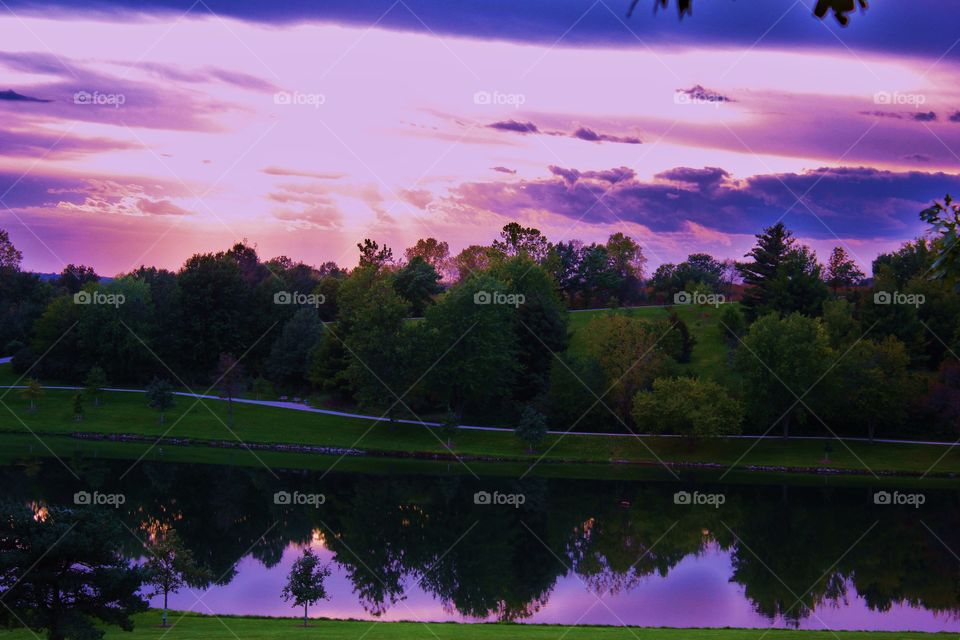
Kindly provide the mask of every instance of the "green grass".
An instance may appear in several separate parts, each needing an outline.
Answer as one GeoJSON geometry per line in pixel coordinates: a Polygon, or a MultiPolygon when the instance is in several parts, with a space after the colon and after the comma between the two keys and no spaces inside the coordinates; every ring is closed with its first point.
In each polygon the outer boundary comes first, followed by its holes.
{"type": "MultiPolygon", "coordinates": [[[[159,627],[159,612],[136,615],[134,632],[126,633],[115,627],[108,628],[105,640],[262,640],[284,638],[306,638],[322,640],[398,640],[430,638],[436,640],[616,640],[757,640],[760,636],[774,640],[873,640],[931,640],[956,637],[956,634],[907,632],[852,632],[734,629],[673,629],[663,628],[539,625],[493,623],[481,624],[345,621],[314,619],[308,628],[303,628],[301,620],[290,618],[219,617],[174,613],[170,615],[170,628],[159,627]]],[[[35,640],[35,636],[27,630],[6,633],[9,640],[35,640]]]]}
{"type": "MultiPolygon", "coordinates": [[[[681,369],[702,377],[709,378],[722,382],[729,380],[732,374],[728,364],[728,347],[723,338],[722,328],[718,321],[719,310],[711,306],[679,305],[672,308],[687,325],[691,334],[696,340],[691,358],[691,362],[681,365],[681,369]]],[[[571,339],[567,352],[574,355],[583,354],[583,328],[594,318],[607,313],[616,313],[653,321],[662,320],[668,318],[668,309],[656,307],[636,307],[620,309],[613,311],[588,311],[571,313],[569,324],[571,339]]]]}
{"type": "MultiPolygon", "coordinates": [[[[200,401],[181,397],[160,425],[157,413],[147,407],[143,394],[107,393],[100,408],[88,406],[85,419],[78,423],[71,418],[72,391],[46,390],[37,410],[31,412],[17,390],[1,396],[0,431],[19,435],[42,434],[68,435],[77,432],[105,434],[134,434],[142,436],[273,444],[285,443],[361,449],[387,454],[448,455],[440,434],[418,425],[379,423],[371,421],[253,405],[235,404],[233,429],[227,429],[227,402],[214,400],[200,401]]],[[[544,462],[627,462],[657,465],[658,461],[752,465],[798,468],[820,467],[823,454],[823,441],[786,441],[721,440],[704,442],[692,449],[684,441],[673,438],[608,438],[573,434],[548,437],[542,452],[544,462]]],[[[855,443],[833,444],[830,466],[834,469],[913,472],[922,473],[935,465],[935,473],[960,472],[960,448],[948,451],[941,446],[855,443]]],[[[530,454],[513,434],[460,430],[454,438],[454,452],[463,457],[532,463],[541,457],[540,453],[530,454]]]]}

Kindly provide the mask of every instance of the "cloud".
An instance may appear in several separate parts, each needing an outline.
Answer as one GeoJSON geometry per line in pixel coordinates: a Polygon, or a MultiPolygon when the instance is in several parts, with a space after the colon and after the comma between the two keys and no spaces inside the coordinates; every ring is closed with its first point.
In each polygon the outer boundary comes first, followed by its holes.
{"type": "Polygon", "coordinates": [[[620,136],[597,132],[589,128],[582,126],[577,127],[573,132],[569,132],[558,130],[543,130],[536,124],[530,121],[519,121],[511,119],[495,122],[485,126],[496,130],[524,134],[541,134],[568,137],[591,142],[609,142],[629,144],[639,144],[643,143],[637,136],[620,136]]]}
{"type": "Polygon", "coordinates": [[[958,111],[949,116],[949,120],[952,122],[960,122],[960,111],[958,111]]]}
{"type": "Polygon", "coordinates": [[[606,134],[599,134],[588,128],[584,127],[579,127],[572,135],[572,137],[588,141],[597,141],[595,142],[605,141],[629,144],[641,144],[642,141],[636,137],[628,136],[624,137],[606,134]]]}
{"type": "Polygon", "coordinates": [[[524,219],[549,213],[590,224],[624,222],[641,224],[655,233],[673,233],[702,227],[729,234],[753,234],[784,216],[792,229],[808,237],[829,239],[835,236],[907,239],[922,230],[917,213],[940,193],[960,191],[960,176],[942,173],[894,172],[861,167],[822,168],[798,173],[762,174],[736,180],[725,169],[714,167],[697,168],[679,167],[657,174],[651,181],[640,180],[629,168],[589,171],[550,166],[551,178],[510,182],[468,182],[452,190],[447,205],[461,210],[494,213],[509,219],[524,219]]]}
{"type": "Polygon", "coordinates": [[[46,103],[51,102],[51,100],[36,98],[20,94],[12,90],[8,90],[4,91],[0,91],[0,100],[7,101],[16,101],[27,102],[46,103]]]}
{"type": "Polygon", "coordinates": [[[490,128],[498,130],[516,132],[525,134],[530,133],[540,133],[538,128],[533,122],[521,122],[514,120],[508,120],[506,121],[501,121],[486,125],[490,128]]]}
{"type": "Polygon", "coordinates": [[[918,112],[912,114],[912,118],[917,121],[925,122],[934,121],[937,119],[936,113],[932,111],[928,112],[918,112]]]}
{"type": "Polygon", "coordinates": [[[275,176],[289,176],[313,178],[323,180],[336,180],[344,177],[347,174],[335,172],[316,172],[305,170],[288,169],[274,166],[270,166],[262,170],[263,173],[275,176]]]}
{"type": "Polygon", "coordinates": [[[678,89],[677,93],[687,97],[692,102],[722,103],[735,102],[732,99],[715,91],[707,89],[701,85],[697,84],[689,89],[678,89]]]}
{"type": "Polygon", "coordinates": [[[495,166],[490,168],[496,172],[508,174],[513,175],[517,173],[516,170],[501,166],[495,166]]]}
{"type": "MultiPolygon", "coordinates": [[[[884,3],[883,11],[871,11],[857,17],[857,24],[844,32],[842,43],[835,35],[832,23],[823,28],[810,28],[810,7],[784,15],[779,2],[696,2],[698,13],[678,27],[675,15],[654,16],[642,11],[627,19],[600,9],[585,12],[581,0],[554,0],[550,2],[478,3],[455,4],[444,0],[407,0],[408,11],[388,11],[388,2],[357,2],[353,0],[328,0],[322,3],[287,1],[236,0],[213,5],[220,17],[277,25],[323,22],[366,28],[373,23],[384,29],[417,32],[432,36],[458,36],[554,45],[559,34],[565,34],[563,44],[576,47],[635,46],[638,38],[655,49],[688,46],[749,47],[756,42],[758,25],[777,25],[764,34],[763,44],[775,48],[827,49],[849,55],[849,51],[875,50],[886,54],[927,55],[935,59],[952,46],[956,31],[947,28],[953,7],[941,0],[918,0],[884,3]]],[[[36,14],[59,17],[85,15],[101,20],[142,19],[142,15],[162,15],[173,21],[188,13],[207,15],[190,0],[100,0],[90,3],[79,3],[74,0],[5,0],[11,11],[21,17],[36,14]]],[[[626,1],[619,10],[626,11],[626,1]]]]}
{"type": "Polygon", "coordinates": [[[402,200],[420,209],[426,209],[427,207],[434,199],[433,195],[430,191],[422,189],[405,189],[400,191],[399,195],[402,200]]]}
{"type": "Polygon", "coordinates": [[[193,213],[173,203],[164,193],[164,189],[158,185],[145,186],[128,180],[91,178],[83,180],[83,185],[59,189],[51,188],[46,191],[52,195],[67,194],[78,194],[82,196],[82,202],[69,199],[62,199],[57,202],[56,207],[69,212],[96,213],[110,215],[145,217],[185,216],[193,213]]]}
{"type": "MultiPolygon", "coordinates": [[[[0,156],[27,158],[65,159],[79,157],[83,155],[138,148],[138,144],[106,138],[85,138],[71,135],[48,133],[43,130],[2,130],[0,134],[0,156]]],[[[13,124],[8,121],[7,126],[13,124]]]]}

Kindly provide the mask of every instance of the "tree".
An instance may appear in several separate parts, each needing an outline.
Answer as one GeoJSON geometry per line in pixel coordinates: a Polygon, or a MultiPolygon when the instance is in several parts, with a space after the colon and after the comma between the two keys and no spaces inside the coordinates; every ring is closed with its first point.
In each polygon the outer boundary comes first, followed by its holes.
{"type": "Polygon", "coordinates": [[[428,264],[434,268],[442,276],[447,274],[451,268],[451,262],[448,242],[438,241],[436,238],[430,237],[425,239],[419,239],[414,246],[405,250],[405,257],[409,263],[416,257],[422,258],[428,264]]]}
{"type": "Polygon", "coordinates": [[[82,421],[84,415],[83,394],[79,392],[73,395],[72,404],[73,419],[78,422],[82,421]]]}
{"type": "Polygon", "coordinates": [[[726,304],[721,307],[718,320],[719,324],[717,330],[721,335],[722,339],[729,345],[734,347],[738,345],[740,340],[746,331],[746,320],[739,304],[726,304]]]}
{"type": "Polygon", "coordinates": [[[826,280],[827,285],[832,289],[835,296],[841,287],[846,288],[860,285],[864,278],[864,274],[842,246],[836,246],[832,251],[827,265],[826,280]]]}
{"type": "Polygon", "coordinates": [[[637,301],[641,296],[641,286],[644,276],[644,268],[647,260],[643,253],[641,246],[634,240],[621,232],[616,232],[610,236],[605,246],[607,250],[612,268],[618,275],[621,283],[618,295],[620,302],[624,304],[637,301]]]}
{"type": "Polygon", "coordinates": [[[85,392],[93,401],[95,407],[99,407],[100,405],[104,387],[106,387],[108,383],[105,373],[101,367],[97,366],[92,366],[84,380],[85,392]]]}
{"type": "Polygon", "coordinates": [[[895,251],[878,255],[872,263],[872,272],[875,277],[883,271],[897,288],[903,287],[911,280],[918,276],[925,278],[929,276],[931,267],[934,261],[935,249],[930,242],[923,238],[919,238],[914,241],[905,243],[895,251]]]}
{"type": "Polygon", "coordinates": [[[267,379],[262,376],[257,376],[252,382],[252,391],[255,395],[255,399],[260,400],[262,397],[272,395],[274,391],[273,385],[267,379]]]}
{"type": "Polygon", "coordinates": [[[272,346],[266,365],[266,369],[270,378],[282,388],[293,389],[303,389],[306,385],[312,350],[319,344],[323,334],[323,325],[313,307],[306,307],[299,310],[285,323],[279,336],[272,346]]]}
{"type": "Polygon", "coordinates": [[[960,206],[947,193],[942,204],[938,202],[920,212],[920,218],[931,226],[930,232],[936,236],[935,258],[931,267],[931,278],[944,279],[951,283],[955,283],[960,275],[960,259],[954,250],[960,242],[960,206]]]}
{"type": "Polygon", "coordinates": [[[547,271],[527,256],[521,255],[498,261],[489,271],[490,275],[504,283],[510,293],[522,296],[522,303],[518,304],[513,315],[518,353],[519,370],[513,397],[517,402],[529,402],[547,390],[549,373],[555,353],[560,353],[566,350],[569,337],[568,326],[568,315],[554,282],[547,271]]]}
{"type": "Polygon", "coordinates": [[[445,405],[454,412],[459,424],[467,407],[486,409],[509,397],[513,389],[518,367],[514,307],[504,304],[479,304],[484,294],[509,291],[506,284],[488,275],[472,276],[448,290],[427,312],[425,325],[431,342],[436,347],[435,364],[429,375],[430,388],[445,405]]]}
{"type": "Polygon", "coordinates": [[[339,366],[343,367],[342,373],[356,399],[364,406],[389,408],[392,416],[399,403],[394,395],[407,389],[401,389],[407,369],[403,356],[403,342],[405,338],[405,320],[409,311],[408,306],[396,291],[388,274],[369,267],[354,269],[339,290],[339,317],[335,328],[330,327],[329,334],[342,350],[339,366]]]}
{"type": "MultiPolygon", "coordinates": [[[[854,0],[817,0],[813,13],[816,17],[823,19],[828,13],[832,13],[834,17],[843,27],[849,23],[849,14],[856,10],[854,0]]],[[[686,15],[692,15],[693,0],[676,0],[678,14],[681,19],[686,15]]],[[[627,13],[627,17],[631,16],[640,0],[631,0],[627,13]]],[[[666,8],[670,0],[654,0],[654,8],[661,7],[666,8]]],[[[867,8],[867,0],[856,0],[862,10],[867,8]]]]}
{"type": "Polygon", "coordinates": [[[96,273],[92,266],[68,264],[59,275],[58,284],[66,290],[71,295],[75,294],[83,289],[86,284],[99,282],[100,278],[96,273]]]}
{"type": "Polygon", "coordinates": [[[806,246],[798,245],[792,235],[781,221],[757,236],[757,245],[745,256],[752,258],[752,262],[738,263],[737,267],[747,287],[744,293],[742,303],[748,319],[752,320],[767,313],[773,312],[785,315],[795,312],[813,316],[819,313],[828,293],[822,277],[822,268],[817,261],[815,253],[806,246]]]}
{"type": "Polygon", "coordinates": [[[774,314],[763,316],[751,326],[735,355],[734,364],[743,377],[750,414],[760,420],[774,419],[782,424],[783,436],[789,438],[791,425],[799,418],[805,416],[805,407],[814,403],[815,397],[810,395],[822,376],[828,371],[831,355],[826,334],[820,322],[795,313],[782,318],[774,314]]]}
{"type": "Polygon", "coordinates": [[[184,546],[173,529],[166,529],[156,533],[154,538],[147,543],[145,547],[149,555],[144,565],[146,582],[155,589],[154,595],[163,594],[162,627],[167,627],[168,597],[170,593],[176,593],[186,585],[200,585],[208,583],[213,578],[209,570],[197,564],[191,551],[184,546]]]}
{"type": "Polygon", "coordinates": [[[623,283],[621,276],[613,266],[608,249],[604,245],[592,244],[582,248],[580,263],[580,269],[579,280],[581,284],[581,295],[584,307],[599,306],[605,306],[611,303],[619,291],[623,283]]]}
{"type": "Polygon", "coordinates": [[[910,361],[905,345],[893,336],[887,336],[878,342],[866,339],[855,342],[832,373],[833,379],[828,387],[837,391],[836,403],[839,407],[837,414],[846,416],[844,424],[865,425],[869,440],[873,441],[878,427],[893,427],[901,425],[907,416],[908,396],[911,392],[907,367],[910,361]]]}
{"type": "Polygon", "coordinates": [[[245,372],[241,364],[232,354],[222,353],[219,357],[214,385],[218,388],[220,396],[227,398],[228,412],[227,426],[233,429],[233,401],[242,391],[245,372]]]}
{"type": "Polygon", "coordinates": [[[553,359],[545,405],[548,423],[561,432],[572,431],[599,432],[609,430],[609,413],[605,407],[597,398],[603,396],[607,389],[606,377],[598,362],[590,357],[578,357],[564,354],[553,359]]]}
{"type": "Polygon", "coordinates": [[[295,561],[287,577],[287,582],[282,591],[283,600],[288,602],[293,601],[293,606],[298,607],[302,606],[304,611],[304,627],[308,627],[308,607],[321,600],[329,599],[325,586],[325,580],[332,574],[328,565],[323,564],[310,548],[305,548],[302,556],[295,561]]]}
{"type": "Polygon", "coordinates": [[[25,388],[21,392],[22,397],[29,402],[29,409],[31,412],[37,410],[39,401],[43,394],[43,390],[38,380],[34,378],[29,378],[26,382],[25,388]]]}
{"type": "Polygon", "coordinates": [[[923,403],[926,408],[932,411],[940,425],[949,432],[955,433],[960,431],[960,364],[951,360],[945,360],[940,366],[936,380],[931,384],[928,395],[924,399],[923,403]]]}
{"type": "Polygon", "coordinates": [[[488,246],[476,245],[470,245],[461,251],[454,259],[454,267],[457,272],[459,281],[464,281],[472,275],[481,273],[489,268],[492,261],[500,255],[497,251],[488,246]]]}
{"type": "Polygon", "coordinates": [[[649,387],[655,378],[663,375],[669,359],[658,346],[661,336],[652,327],[635,318],[619,314],[612,313],[592,319],[583,330],[585,337],[583,348],[584,355],[595,360],[603,371],[606,379],[605,393],[600,396],[603,403],[611,405],[611,409],[624,423],[631,419],[631,412],[634,396],[640,391],[649,387]]]}
{"type": "Polygon", "coordinates": [[[769,307],[770,298],[772,297],[771,284],[776,277],[781,264],[786,260],[788,254],[794,247],[795,242],[791,233],[781,221],[757,235],[757,244],[745,257],[752,258],[751,262],[738,263],[737,267],[743,279],[746,289],[743,296],[742,304],[749,319],[754,319],[769,307]]]}
{"type": "Polygon", "coordinates": [[[830,347],[836,350],[844,350],[862,336],[859,322],[854,316],[854,305],[850,301],[841,298],[824,302],[822,319],[830,347]]]}
{"type": "Polygon", "coordinates": [[[122,553],[129,535],[110,510],[94,507],[72,506],[68,508],[49,505],[36,511],[19,502],[8,501],[0,505],[0,590],[3,594],[3,606],[0,610],[0,623],[10,627],[24,625],[35,631],[46,630],[47,640],[94,640],[104,637],[102,624],[117,625],[128,632],[133,628],[132,615],[147,610],[147,602],[138,594],[143,578],[142,569],[130,563],[122,553]]]}
{"type": "Polygon", "coordinates": [[[516,222],[510,222],[501,229],[500,238],[492,243],[492,249],[506,256],[526,256],[538,263],[543,261],[547,256],[550,246],[548,240],[538,229],[531,227],[524,227],[516,222]]]}
{"type": "Polygon", "coordinates": [[[547,421],[545,416],[533,406],[529,405],[524,405],[521,409],[519,419],[515,428],[515,434],[526,446],[528,452],[532,452],[539,448],[546,437],[547,433],[547,421]]]}
{"type": "Polygon", "coordinates": [[[360,252],[359,265],[360,268],[369,267],[378,270],[393,263],[393,250],[386,246],[381,247],[376,241],[369,239],[364,239],[362,243],[358,243],[357,246],[360,252]]]}
{"type": "Polygon", "coordinates": [[[700,439],[735,434],[739,433],[744,411],[742,405],[730,395],[729,391],[713,381],[696,378],[657,378],[651,391],[642,391],[635,396],[633,407],[633,417],[640,431],[649,433],[681,435],[687,437],[692,443],[700,439]]]}
{"type": "Polygon", "coordinates": [[[0,270],[19,271],[22,260],[22,252],[16,249],[6,230],[0,228],[0,270]]]}
{"type": "Polygon", "coordinates": [[[175,404],[175,400],[173,391],[173,387],[167,380],[155,378],[146,388],[146,394],[148,401],[148,406],[158,411],[160,415],[160,422],[162,425],[165,421],[165,412],[172,408],[175,404]]]}
{"type": "Polygon", "coordinates": [[[393,284],[396,291],[401,296],[409,303],[413,314],[418,317],[422,316],[427,306],[433,302],[433,298],[441,292],[443,288],[438,284],[442,277],[433,266],[420,256],[414,256],[408,264],[398,270],[394,275],[393,284]]]}

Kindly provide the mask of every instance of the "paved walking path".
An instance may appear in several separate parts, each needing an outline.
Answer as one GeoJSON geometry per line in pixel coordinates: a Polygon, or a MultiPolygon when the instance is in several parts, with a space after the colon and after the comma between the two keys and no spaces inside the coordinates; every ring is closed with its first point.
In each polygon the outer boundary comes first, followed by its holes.
{"type": "MultiPolygon", "coordinates": [[[[300,411],[349,418],[387,422],[387,417],[316,408],[302,403],[287,401],[258,400],[242,398],[234,398],[232,402],[300,411]]],[[[621,437],[632,438],[638,436],[672,438],[684,436],[623,433],[597,433],[572,431],[571,435],[595,437],[621,437]]],[[[952,447],[957,443],[915,440],[879,439],[872,440],[876,443],[946,446],[952,447]]],[[[511,428],[483,426],[461,425],[457,429],[481,431],[512,433],[511,428]]],[[[722,437],[725,439],[768,440],[781,440],[780,435],[734,435],[722,437]]],[[[178,396],[197,399],[225,401],[223,397],[213,395],[197,394],[189,392],[173,392],[178,396]]],[[[396,419],[395,423],[423,426],[441,426],[441,423],[406,419],[396,419]]],[[[825,436],[791,436],[790,440],[809,440],[832,441],[836,438],[825,436]]],[[[146,390],[122,388],[103,388],[108,392],[144,394],[146,390]]],[[[81,386],[43,386],[49,390],[84,390],[81,386]]],[[[869,438],[857,437],[845,437],[841,439],[850,442],[870,442],[869,438]]],[[[25,385],[8,386],[0,385],[0,389],[24,389],[25,385]]],[[[547,431],[551,435],[567,435],[565,431],[547,431]]]]}

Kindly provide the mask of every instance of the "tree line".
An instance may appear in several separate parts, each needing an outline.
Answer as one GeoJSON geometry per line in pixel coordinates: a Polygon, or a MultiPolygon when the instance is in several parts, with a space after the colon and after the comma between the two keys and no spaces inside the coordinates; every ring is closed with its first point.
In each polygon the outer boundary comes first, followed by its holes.
{"type": "Polygon", "coordinates": [[[780,222],[758,233],[755,246],[738,263],[697,252],[678,264],[662,264],[647,278],[641,244],[619,232],[603,243],[551,242],[538,230],[510,222],[490,245],[472,245],[452,257],[447,244],[434,238],[421,239],[395,260],[392,249],[368,238],[358,245],[358,266],[349,270],[329,262],[316,267],[282,257],[263,261],[251,245],[240,243],[223,252],[194,255],[176,272],[144,266],[103,283],[88,267],[70,265],[51,283],[19,270],[20,253],[2,236],[5,277],[0,303],[4,335],[17,371],[65,382],[82,382],[94,393],[108,383],[150,385],[150,404],[162,414],[174,402],[171,393],[179,384],[215,388],[229,400],[242,394],[314,396],[330,406],[358,406],[393,418],[429,416],[449,427],[448,438],[464,420],[511,425],[532,450],[540,446],[547,430],[659,432],[701,437],[747,432],[883,435],[945,434],[956,430],[960,418],[959,299],[949,252],[957,206],[949,199],[921,213],[936,233],[876,257],[869,280],[842,246],[834,248],[825,265],[780,222]],[[693,301],[697,320],[714,319],[728,352],[728,375],[697,377],[689,366],[697,341],[675,306],[654,319],[615,312],[617,306],[693,301]],[[592,317],[571,351],[568,310],[599,305],[615,309],[592,317]]]}

